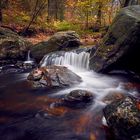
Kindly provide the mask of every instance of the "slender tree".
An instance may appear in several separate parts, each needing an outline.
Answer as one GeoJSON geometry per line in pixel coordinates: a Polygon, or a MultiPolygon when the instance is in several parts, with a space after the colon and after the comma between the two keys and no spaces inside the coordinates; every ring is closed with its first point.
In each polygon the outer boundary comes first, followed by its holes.
{"type": "Polygon", "coordinates": [[[54,20],[58,20],[62,21],[64,19],[65,5],[65,0],[48,0],[48,20],[50,21],[54,20]]]}
{"type": "Polygon", "coordinates": [[[0,23],[1,23],[3,19],[2,14],[2,8],[0,6],[0,23]]]}
{"type": "Polygon", "coordinates": [[[28,25],[26,27],[24,31],[22,32],[26,33],[29,29],[32,24],[38,16],[47,5],[47,0],[44,0],[40,2],[40,0],[36,0],[35,5],[33,9],[32,15],[28,25]]]}
{"type": "Polygon", "coordinates": [[[48,0],[48,20],[51,21],[56,18],[56,13],[55,15],[56,11],[55,13],[56,9],[56,0],[48,0]]]}
{"type": "Polygon", "coordinates": [[[8,0],[0,0],[0,23],[2,23],[3,19],[3,9],[6,8],[7,4],[8,4],[8,0]]]}
{"type": "Polygon", "coordinates": [[[58,18],[61,22],[62,21],[64,20],[65,6],[65,0],[60,0],[56,2],[58,2],[57,6],[58,4],[58,18]]]}
{"type": "Polygon", "coordinates": [[[100,0],[99,2],[96,2],[97,8],[98,6],[97,11],[97,16],[96,25],[97,27],[101,27],[102,14],[102,10],[103,4],[100,0]]]}

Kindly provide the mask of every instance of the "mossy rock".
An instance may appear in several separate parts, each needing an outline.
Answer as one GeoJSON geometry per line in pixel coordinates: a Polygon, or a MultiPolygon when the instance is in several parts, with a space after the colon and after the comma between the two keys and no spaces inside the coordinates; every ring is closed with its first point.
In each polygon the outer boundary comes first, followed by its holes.
{"type": "Polygon", "coordinates": [[[139,106],[140,102],[135,99],[135,98],[127,96],[126,98],[119,99],[106,106],[104,110],[104,115],[107,121],[107,123],[109,126],[113,131],[117,138],[117,139],[122,140],[131,140],[140,138],[140,110],[139,106]]]}
{"type": "Polygon", "coordinates": [[[27,51],[28,51],[32,44],[21,37],[16,33],[12,31],[9,29],[1,28],[0,26],[0,60],[24,60],[26,56],[27,51]]]}
{"type": "Polygon", "coordinates": [[[59,32],[55,34],[47,41],[41,42],[37,44],[32,47],[31,52],[34,58],[39,61],[43,58],[43,56],[51,52],[63,50],[68,51],[79,47],[80,45],[80,40],[78,34],[77,35],[75,31],[68,31],[64,32],[59,32]]]}
{"type": "Polygon", "coordinates": [[[140,57],[139,53],[140,51],[140,6],[132,6],[122,9],[120,12],[116,17],[113,22],[103,40],[101,44],[97,50],[96,53],[91,53],[90,58],[90,68],[98,72],[106,73],[112,70],[117,69],[121,69],[130,70],[140,74],[140,68],[136,65],[138,65],[137,62],[140,57]]]}

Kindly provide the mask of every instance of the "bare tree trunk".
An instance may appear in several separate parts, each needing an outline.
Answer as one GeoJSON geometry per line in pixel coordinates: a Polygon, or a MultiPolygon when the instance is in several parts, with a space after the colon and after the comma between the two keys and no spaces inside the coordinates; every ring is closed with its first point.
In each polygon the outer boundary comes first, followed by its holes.
{"type": "Polygon", "coordinates": [[[48,21],[56,20],[60,20],[61,22],[64,18],[64,14],[65,6],[64,2],[65,4],[65,0],[48,0],[48,21]]]}
{"type": "Polygon", "coordinates": [[[46,5],[47,7],[46,1],[44,0],[38,8],[39,0],[36,0],[35,8],[34,9],[32,17],[29,23],[26,27],[23,32],[23,34],[27,34],[25,33],[28,32],[29,29],[32,24],[38,16],[39,14],[42,10],[42,8],[43,10],[46,5]]]}
{"type": "Polygon", "coordinates": [[[3,19],[2,13],[2,9],[0,7],[0,23],[2,23],[3,19]]]}
{"type": "Polygon", "coordinates": [[[55,0],[55,7],[54,12],[55,16],[55,20],[58,20],[58,9],[59,7],[58,0],[55,0]]]}
{"type": "Polygon", "coordinates": [[[55,19],[56,19],[57,15],[55,14],[57,13],[56,10],[56,0],[48,0],[48,21],[50,22],[55,19]]]}
{"type": "Polygon", "coordinates": [[[135,0],[137,1],[137,5],[140,5],[140,0],[135,0]]]}
{"type": "Polygon", "coordinates": [[[34,12],[30,21],[28,25],[25,29],[25,32],[28,30],[36,17],[36,12],[39,0],[36,0],[35,9],[34,7],[34,12]]]}
{"type": "Polygon", "coordinates": [[[87,10],[86,15],[86,20],[85,29],[88,29],[89,27],[89,12],[87,10]]]}
{"type": "Polygon", "coordinates": [[[108,16],[109,18],[109,24],[111,24],[113,15],[111,14],[114,13],[113,8],[113,3],[111,3],[111,5],[108,16]]]}
{"type": "Polygon", "coordinates": [[[59,0],[58,3],[59,1],[58,6],[58,13],[57,11],[58,15],[58,19],[61,21],[65,20],[64,19],[65,5],[65,0],[59,0]]]}
{"type": "Polygon", "coordinates": [[[98,7],[97,17],[96,24],[97,27],[101,27],[101,23],[102,11],[102,5],[103,7],[102,2],[98,2],[96,3],[98,7]]]}

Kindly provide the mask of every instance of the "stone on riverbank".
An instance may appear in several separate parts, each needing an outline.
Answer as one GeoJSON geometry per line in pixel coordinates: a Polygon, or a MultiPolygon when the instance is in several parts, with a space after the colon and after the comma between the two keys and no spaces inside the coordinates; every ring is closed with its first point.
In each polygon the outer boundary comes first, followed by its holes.
{"type": "Polygon", "coordinates": [[[67,31],[63,32],[59,32],[55,34],[47,41],[41,42],[37,44],[32,47],[31,52],[34,58],[39,61],[47,54],[55,51],[63,51],[61,50],[66,51],[71,50],[79,47],[81,43],[80,44],[80,40],[78,34],[74,31],[67,31]]]}
{"type": "Polygon", "coordinates": [[[10,63],[14,61],[21,60],[25,60],[28,49],[31,47],[31,43],[27,41],[21,37],[16,33],[12,31],[9,29],[7,29],[0,27],[0,65],[3,65],[3,61],[5,64],[5,60],[10,63]]]}
{"type": "Polygon", "coordinates": [[[139,51],[140,53],[140,6],[136,5],[138,6],[133,6],[127,7],[121,10],[120,12],[116,17],[103,40],[103,41],[100,46],[97,50],[95,54],[91,52],[90,61],[90,68],[96,71],[97,72],[101,72],[106,73],[112,70],[120,69],[133,71],[139,74],[140,74],[140,67],[138,67],[138,63],[137,62],[140,58],[139,51]]]}

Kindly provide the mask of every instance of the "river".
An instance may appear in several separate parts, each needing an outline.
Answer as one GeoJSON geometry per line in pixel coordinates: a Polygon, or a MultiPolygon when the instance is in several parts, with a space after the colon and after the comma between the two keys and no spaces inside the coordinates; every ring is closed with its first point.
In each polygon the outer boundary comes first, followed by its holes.
{"type": "Polygon", "coordinates": [[[69,52],[67,53],[63,53],[63,55],[53,54],[45,56],[43,60],[41,61],[40,66],[55,65],[62,65],[67,67],[82,78],[82,83],[65,89],[56,89],[52,90],[44,89],[33,89],[27,79],[29,72],[25,72],[4,74],[0,74],[0,140],[62,140],[60,139],[67,140],[114,140],[113,136],[111,132],[106,125],[105,120],[103,116],[102,110],[107,104],[102,100],[109,94],[117,94],[119,93],[124,94],[128,93],[133,95],[137,94],[137,89],[131,89],[131,90],[124,88],[124,84],[127,80],[120,76],[109,76],[101,74],[97,74],[96,72],[89,70],[88,64],[89,64],[89,52],[69,52]],[[71,108],[63,106],[55,107],[54,103],[59,101],[59,99],[63,97],[71,91],[76,89],[89,90],[95,97],[94,101],[87,107],[83,108],[71,108]]]}

